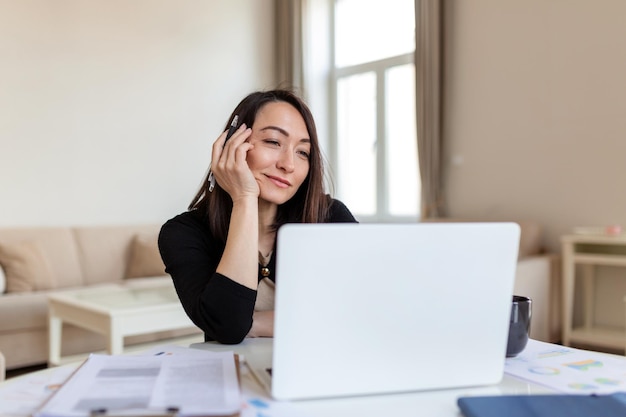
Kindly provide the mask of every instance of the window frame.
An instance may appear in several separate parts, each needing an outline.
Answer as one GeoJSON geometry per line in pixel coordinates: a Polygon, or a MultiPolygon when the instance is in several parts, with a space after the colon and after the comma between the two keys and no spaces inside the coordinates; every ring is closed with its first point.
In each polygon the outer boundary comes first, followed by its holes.
{"type": "MultiPolygon", "coordinates": [[[[387,185],[388,181],[386,155],[387,142],[386,135],[387,128],[386,119],[386,101],[387,94],[386,71],[394,67],[410,64],[415,65],[414,58],[414,51],[378,60],[337,68],[335,60],[335,1],[331,0],[332,5],[330,13],[330,43],[329,106],[329,128],[330,132],[329,151],[329,159],[336,178],[340,178],[342,174],[342,169],[339,152],[338,121],[338,91],[337,86],[340,79],[350,76],[373,72],[376,80],[376,192],[376,207],[374,215],[366,215],[354,211],[355,216],[362,222],[413,222],[420,217],[419,194],[417,211],[416,215],[396,215],[390,213],[387,185]]],[[[339,185],[336,191],[340,200],[342,191],[339,185]]]]}

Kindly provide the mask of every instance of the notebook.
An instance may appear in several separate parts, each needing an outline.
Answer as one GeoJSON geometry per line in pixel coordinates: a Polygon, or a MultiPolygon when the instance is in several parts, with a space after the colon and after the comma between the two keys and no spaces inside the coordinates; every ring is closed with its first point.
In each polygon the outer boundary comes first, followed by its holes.
{"type": "Polygon", "coordinates": [[[626,393],[619,392],[609,395],[583,395],[561,394],[518,395],[496,396],[464,397],[458,398],[458,405],[465,417],[552,417],[557,416],[580,417],[593,417],[626,416],[626,393]]]}
{"type": "Polygon", "coordinates": [[[274,345],[270,363],[249,363],[250,368],[276,400],[291,400],[380,394],[495,384],[502,379],[520,234],[519,226],[514,223],[425,223],[403,224],[288,224],[278,230],[277,249],[274,345]]]}

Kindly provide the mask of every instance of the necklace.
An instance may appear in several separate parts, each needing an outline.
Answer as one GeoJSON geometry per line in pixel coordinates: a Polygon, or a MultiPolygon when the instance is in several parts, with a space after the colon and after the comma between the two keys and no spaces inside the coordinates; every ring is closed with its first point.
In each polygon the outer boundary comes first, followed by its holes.
{"type": "Polygon", "coordinates": [[[261,266],[261,273],[262,277],[266,278],[269,277],[270,273],[270,269],[268,267],[269,261],[271,257],[272,252],[271,252],[266,256],[264,256],[260,251],[258,252],[259,256],[259,263],[261,266]]]}

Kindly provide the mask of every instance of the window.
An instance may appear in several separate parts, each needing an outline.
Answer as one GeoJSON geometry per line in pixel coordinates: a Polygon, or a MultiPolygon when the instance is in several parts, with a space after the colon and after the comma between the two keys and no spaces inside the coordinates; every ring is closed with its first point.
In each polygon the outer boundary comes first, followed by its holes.
{"type": "Polygon", "coordinates": [[[420,185],[418,169],[415,110],[415,80],[413,58],[415,46],[414,0],[334,0],[332,32],[333,57],[331,61],[331,109],[332,163],[334,168],[337,195],[361,221],[394,221],[413,220],[419,216],[419,203],[420,185]]]}

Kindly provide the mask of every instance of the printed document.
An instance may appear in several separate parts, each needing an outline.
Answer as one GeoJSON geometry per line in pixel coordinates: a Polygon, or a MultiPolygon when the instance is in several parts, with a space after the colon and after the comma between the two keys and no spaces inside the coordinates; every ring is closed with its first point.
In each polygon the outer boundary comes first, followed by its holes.
{"type": "Polygon", "coordinates": [[[626,359],[622,356],[613,355],[552,344],[529,339],[527,347],[521,354],[514,358],[507,358],[505,364],[505,373],[569,394],[609,394],[626,391],[626,359]]]}
{"type": "Polygon", "coordinates": [[[88,359],[77,371],[35,415],[35,417],[88,417],[92,412],[99,410],[108,414],[142,412],[162,413],[168,410],[177,409],[179,416],[229,415],[238,411],[242,402],[233,352],[213,352],[203,351],[202,354],[180,355],[123,356],[91,355],[88,359]]]}

